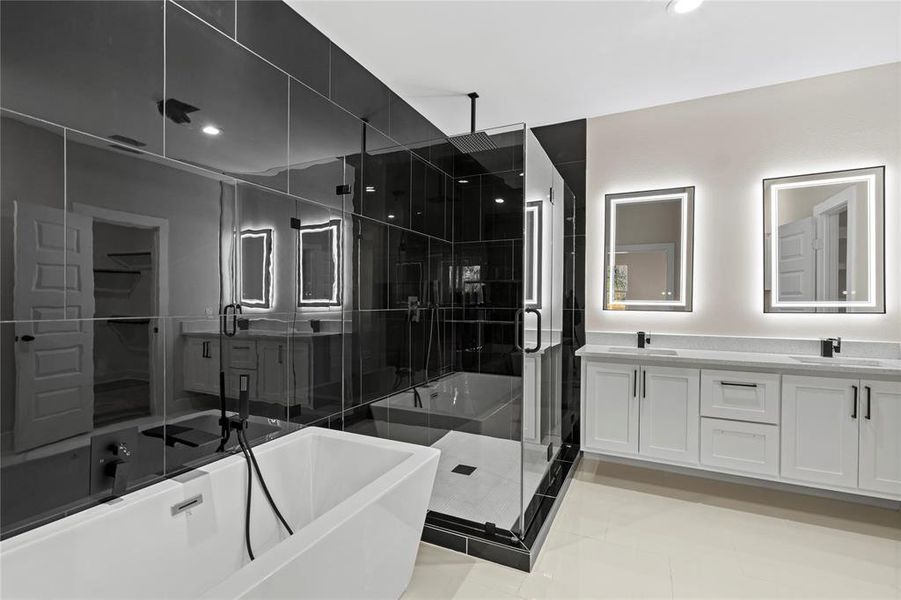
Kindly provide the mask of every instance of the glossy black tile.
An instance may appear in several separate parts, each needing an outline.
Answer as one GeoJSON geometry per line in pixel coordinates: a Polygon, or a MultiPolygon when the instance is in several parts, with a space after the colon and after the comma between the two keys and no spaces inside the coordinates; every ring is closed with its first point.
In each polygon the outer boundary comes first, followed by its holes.
{"type": "Polygon", "coordinates": [[[412,179],[411,228],[435,237],[446,239],[451,239],[445,225],[450,221],[447,217],[448,210],[447,193],[447,187],[450,183],[450,179],[444,175],[441,171],[423,160],[414,156],[413,162],[412,179]]]}
{"type": "Polygon", "coordinates": [[[234,37],[235,31],[235,0],[178,0],[177,3],[183,7],[230,37],[234,37]]]}
{"type": "Polygon", "coordinates": [[[414,153],[426,160],[430,160],[430,153],[431,141],[441,137],[442,133],[415,109],[394,93],[389,91],[390,126],[388,134],[395,140],[411,149],[414,153]]]}
{"type": "Polygon", "coordinates": [[[289,193],[314,200],[340,209],[344,208],[345,195],[340,193],[337,188],[344,185],[354,188],[363,138],[363,123],[338,106],[299,83],[291,81],[291,100],[289,193]],[[351,157],[345,166],[346,157],[351,157]]]}
{"type": "Polygon", "coordinates": [[[64,152],[63,130],[3,111],[0,115],[0,249],[0,321],[57,319],[80,316],[65,313],[64,152]]]}
{"type": "Polygon", "coordinates": [[[503,173],[495,173],[481,177],[481,240],[515,239],[523,237],[523,182],[524,178],[519,171],[510,171],[503,173]]]}
{"type": "Polygon", "coordinates": [[[412,157],[411,153],[371,127],[366,127],[365,152],[362,158],[362,170],[360,182],[361,211],[365,216],[401,227],[410,228],[410,218],[412,174],[412,157]]]}
{"type": "Polygon", "coordinates": [[[161,153],[163,141],[162,118],[156,107],[163,93],[163,3],[159,1],[117,1],[44,2],[6,1],[0,3],[0,102],[4,107],[124,143],[161,153]]]}
{"type": "Polygon", "coordinates": [[[384,397],[409,387],[411,383],[411,341],[413,322],[409,319],[407,310],[390,310],[386,311],[353,311],[351,319],[351,339],[353,362],[351,366],[355,380],[359,382],[359,388],[352,390],[349,400],[350,405],[360,404],[384,397]]]}
{"type": "Polygon", "coordinates": [[[463,243],[455,245],[455,252],[460,270],[459,297],[461,306],[475,306],[501,308],[516,308],[522,304],[522,282],[516,275],[521,266],[521,247],[510,241],[463,243]]]}
{"type": "Polygon", "coordinates": [[[325,96],[329,96],[329,62],[330,44],[329,39],[284,2],[268,0],[237,0],[237,40],[296,78],[325,96]]]}
{"type": "Polygon", "coordinates": [[[371,125],[385,133],[389,133],[389,98],[390,90],[364,67],[337,46],[331,43],[331,83],[330,98],[356,116],[367,121],[371,125]]]}
{"type": "Polygon", "coordinates": [[[391,227],[388,234],[389,253],[388,257],[389,307],[393,309],[406,308],[413,302],[424,306],[426,301],[427,283],[429,279],[429,237],[407,230],[391,227]]]}
{"type": "Polygon", "coordinates": [[[428,251],[428,282],[425,299],[428,304],[436,304],[443,307],[448,307],[452,305],[455,274],[453,251],[453,244],[430,237],[428,251]]]}
{"type": "Polygon", "coordinates": [[[287,191],[289,77],[174,5],[167,10],[166,55],[166,155],[282,191],[287,191]]]}
{"type": "Polygon", "coordinates": [[[440,529],[426,525],[423,530],[422,537],[422,541],[446,548],[458,552],[466,554],[467,538],[443,529],[440,529]]]}
{"type": "Polygon", "coordinates": [[[353,228],[352,264],[348,266],[352,273],[353,297],[353,308],[363,310],[388,309],[388,226],[369,219],[353,216],[352,222],[353,228]]]}
{"type": "Polygon", "coordinates": [[[221,228],[234,225],[235,190],[233,181],[198,170],[70,132],[66,144],[67,170],[66,179],[68,240],[66,261],[69,274],[66,289],[67,312],[74,316],[87,317],[208,316],[218,314],[220,305],[230,302],[228,291],[220,282],[220,270],[227,271],[227,265],[219,262],[233,249],[220,235],[221,228]]]}
{"type": "Polygon", "coordinates": [[[452,238],[454,242],[468,242],[480,240],[481,234],[481,176],[466,176],[455,179],[453,189],[453,234],[452,238]]]}
{"type": "Polygon", "coordinates": [[[563,163],[586,160],[586,141],[587,119],[581,119],[533,128],[531,130],[537,138],[555,166],[563,163]]]}

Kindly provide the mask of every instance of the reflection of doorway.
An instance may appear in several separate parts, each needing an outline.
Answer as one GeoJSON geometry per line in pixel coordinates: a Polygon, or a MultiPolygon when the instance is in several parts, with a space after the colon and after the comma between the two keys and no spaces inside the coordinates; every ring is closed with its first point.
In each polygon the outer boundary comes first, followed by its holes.
{"type": "Polygon", "coordinates": [[[93,322],[94,336],[93,358],[94,362],[94,428],[151,414],[150,383],[151,332],[149,316],[155,313],[152,291],[156,281],[153,257],[153,250],[158,230],[117,224],[93,220],[93,262],[95,318],[93,322]]]}
{"type": "Polygon", "coordinates": [[[168,221],[162,219],[75,203],[73,212],[90,218],[92,226],[92,267],[94,295],[94,426],[98,427],[150,415],[161,415],[163,411],[163,348],[158,323],[150,317],[166,314],[168,309],[168,221]]]}
{"type": "Polygon", "coordinates": [[[675,243],[665,243],[633,244],[622,245],[617,243],[615,263],[616,267],[626,267],[617,273],[615,280],[615,290],[617,294],[617,300],[632,300],[653,301],[662,300],[671,301],[675,299],[675,243]],[[618,297],[621,291],[623,297],[618,297]]]}
{"type": "Polygon", "coordinates": [[[857,200],[854,186],[849,186],[813,207],[813,213],[816,220],[817,237],[816,256],[817,300],[837,301],[858,299],[855,295],[856,269],[858,258],[856,254],[857,212],[857,200]]]}

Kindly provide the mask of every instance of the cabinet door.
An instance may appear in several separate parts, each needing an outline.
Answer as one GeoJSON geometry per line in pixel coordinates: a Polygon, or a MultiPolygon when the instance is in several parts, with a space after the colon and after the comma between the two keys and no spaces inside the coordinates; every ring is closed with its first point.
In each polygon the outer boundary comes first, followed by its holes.
{"type": "Polygon", "coordinates": [[[861,489],[897,495],[901,497],[901,382],[873,381],[861,381],[860,420],[860,440],[859,485],[861,489]]]}
{"type": "Polygon", "coordinates": [[[186,391],[205,392],[206,384],[205,356],[206,342],[201,339],[192,337],[187,339],[184,346],[183,363],[183,386],[186,391]]]}
{"type": "Polygon", "coordinates": [[[267,342],[257,342],[258,355],[259,353],[257,387],[259,400],[272,403],[286,404],[286,385],[287,375],[286,371],[287,359],[285,342],[267,342]]]}
{"type": "Polygon", "coordinates": [[[219,391],[218,375],[219,371],[219,344],[218,339],[188,337],[184,349],[183,364],[184,390],[218,395],[219,391]]]}
{"type": "Polygon", "coordinates": [[[690,464],[699,464],[699,411],[700,373],[698,369],[659,367],[642,368],[640,391],[640,455],[690,464]]]}
{"type": "Polygon", "coordinates": [[[583,396],[583,447],[588,450],[607,451],[628,454],[638,453],[638,416],[637,381],[640,369],[637,365],[600,363],[588,360],[583,362],[585,382],[583,396]]]}
{"type": "Polygon", "coordinates": [[[787,376],[783,376],[781,474],[783,478],[850,488],[856,488],[858,477],[858,452],[859,384],[858,380],[818,377],[787,376]]]}

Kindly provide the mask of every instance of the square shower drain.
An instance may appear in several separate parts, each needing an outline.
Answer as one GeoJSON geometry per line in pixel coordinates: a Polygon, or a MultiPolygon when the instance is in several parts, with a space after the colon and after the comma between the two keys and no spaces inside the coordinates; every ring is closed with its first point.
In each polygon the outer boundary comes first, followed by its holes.
{"type": "Polygon", "coordinates": [[[476,469],[476,467],[462,464],[458,464],[457,466],[452,469],[452,472],[468,476],[472,474],[476,469]]]}

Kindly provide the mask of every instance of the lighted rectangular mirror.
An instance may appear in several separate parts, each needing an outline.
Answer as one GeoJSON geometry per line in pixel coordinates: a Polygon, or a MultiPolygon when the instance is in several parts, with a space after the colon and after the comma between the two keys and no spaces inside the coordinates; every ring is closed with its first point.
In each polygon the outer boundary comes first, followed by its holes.
{"type": "Polygon", "coordinates": [[[266,309],[271,308],[272,300],[272,229],[264,229],[258,230],[248,229],[242,231],[240,236],[241,262],[241,304],[245,306],[266,309]]]}
{"type": "Polygon", "coordinates": [[[884,167],[866,168],[768,179],[764,179],[764,312],[829,312],[884,313],[884,167]]]}
{"type": "Polygon", "coordinates": [[[606,195],[606,232],[604,309],[608,310],[649,311],[692,311],[693,187],[680,188],[606,195]]]}
{"type": "Polygon", "coordinates": [[[299,233],[298,288],[298,306],[336,306],[341,304],[340,239],[340,220],[333,220],[326,223],[302,226],[299,233]]]}
{"type": "Polygon", "coordinates": [[[541,308],[542,247],[543,239],[543,201],[527,201],[525,205],[525,244],[524,251],[525,269],[524,286],[525,296],[524,300],[527,307],[541,308]]]}

